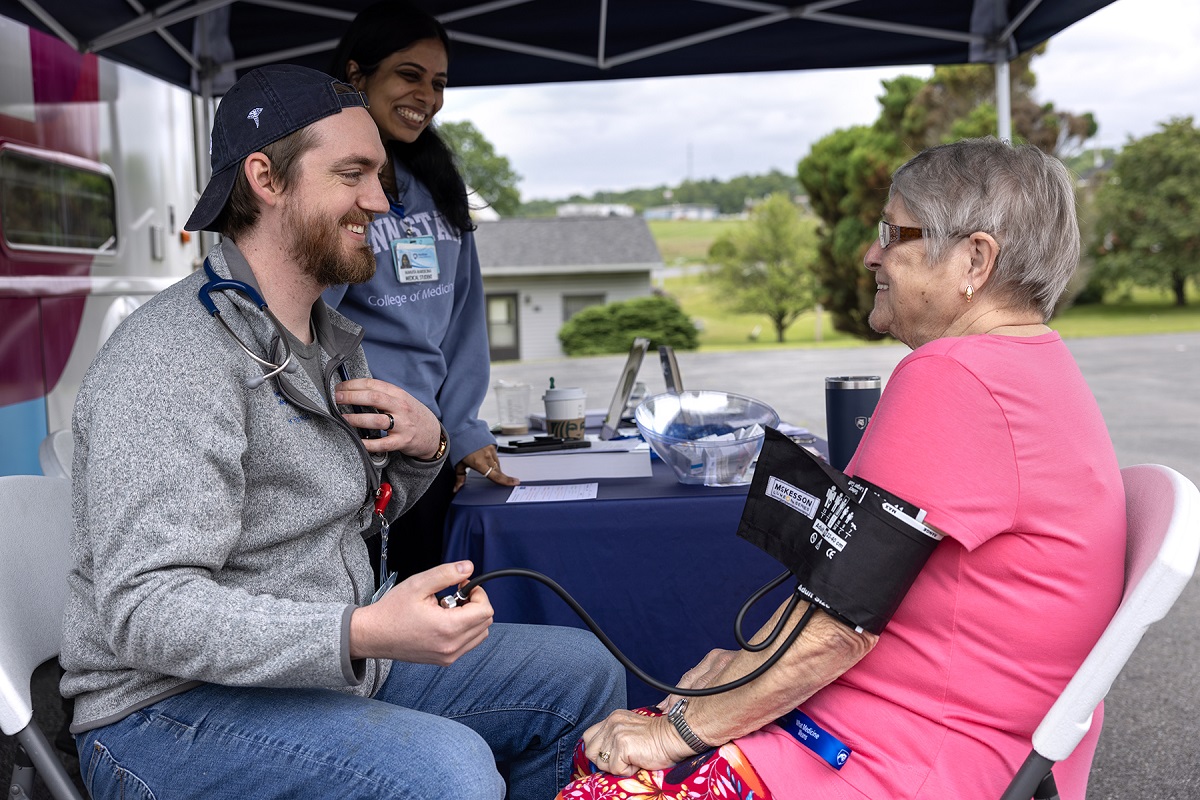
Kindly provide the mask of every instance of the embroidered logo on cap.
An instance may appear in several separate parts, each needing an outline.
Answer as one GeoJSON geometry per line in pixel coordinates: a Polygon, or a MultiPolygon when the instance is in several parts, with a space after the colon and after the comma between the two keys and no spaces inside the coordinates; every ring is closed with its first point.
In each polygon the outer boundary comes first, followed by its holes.
{"type": "Polygon", "coordinates": [[[260,128],[259,118],[264,109],[261,107],[257,107],[250,111],[247,116],[247,119],[254,121],[256,128],[260,128]]]}

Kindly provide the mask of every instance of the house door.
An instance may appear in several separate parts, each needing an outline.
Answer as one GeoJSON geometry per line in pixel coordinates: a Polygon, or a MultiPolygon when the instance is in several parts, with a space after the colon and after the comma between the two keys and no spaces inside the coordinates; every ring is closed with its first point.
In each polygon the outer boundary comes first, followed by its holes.
{"type": "Polygon", "coordinates": [[[518,303],[518,294],[492,294],[486,296],[487,320],[487,330],[489,342],[490,356],[491,361],[506,360],[516,360],[520,358],[519,346],[518,303]]]}

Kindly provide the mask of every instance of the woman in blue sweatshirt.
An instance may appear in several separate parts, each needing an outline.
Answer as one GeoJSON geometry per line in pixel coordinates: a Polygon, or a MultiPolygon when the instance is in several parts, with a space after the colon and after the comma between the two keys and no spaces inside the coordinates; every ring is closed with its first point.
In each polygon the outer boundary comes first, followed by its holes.
{"type": "Polygon", "coordinates": [[[488,389],[490,365],[482,281],[465,186],[451,151],[430,123],[442,106],[448,71],[448,36],[438,20],[403,0],[384,0],[359,13],[339,43],[330,72],[365,93],[390,159],[381,176],[392,210],[370,224],[369,238],[378,266],[374,277],[364,284],[331,288],[325,295],[326,302],[365,328],[363,346],[374,374],[405,389],[435,412],[448,434],[450,455],[441,474],[419,502],[393,526],[387,562],[405,576],[441,563],[443,522],[454,493],[463,485],[468,467],[505,486],[519,482],[500,471],[493,435],[477,415],[488,389]]]}

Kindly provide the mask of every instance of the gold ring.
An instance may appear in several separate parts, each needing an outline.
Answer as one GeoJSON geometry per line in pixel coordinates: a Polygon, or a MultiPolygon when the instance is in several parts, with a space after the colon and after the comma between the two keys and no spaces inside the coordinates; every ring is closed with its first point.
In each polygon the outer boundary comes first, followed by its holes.
{"type": "Polygon", "coordinates": [[[607,762],[610,758],[610,753],[606,751],[600,751],[597,757],[599,761],[603,761],[607,762]]]}
{"type": "Polygon", "coordinates": [[[494,465],[488,467],[487,471],[483,472],[483,477],[487,477],[494,469],[494,465]]]}

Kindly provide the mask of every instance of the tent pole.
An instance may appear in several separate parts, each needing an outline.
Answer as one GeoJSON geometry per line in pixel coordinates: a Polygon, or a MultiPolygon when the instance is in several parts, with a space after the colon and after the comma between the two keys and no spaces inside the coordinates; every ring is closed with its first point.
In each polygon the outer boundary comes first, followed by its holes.
{"type": "Polygon", "coordinates": [[[1005,48],[996,48],[996,59],[994,63],[996,86],[997,136],[1001,141],[1012,142],[1012,130],[1009,62],[1006,57],[1005,48]]]}

